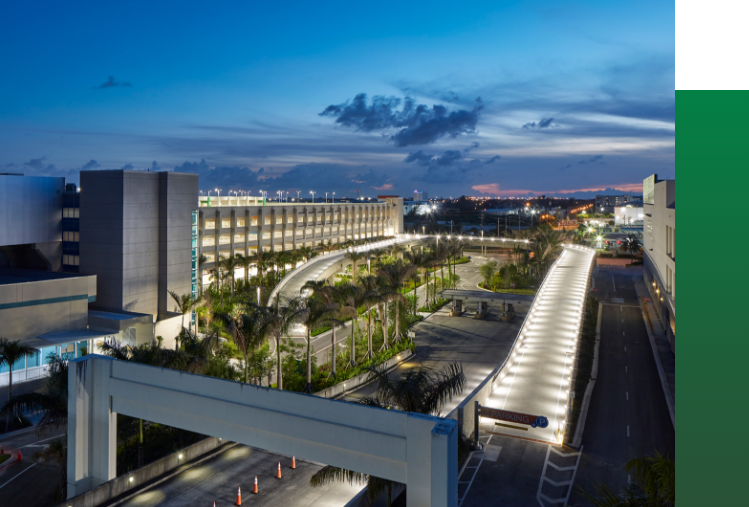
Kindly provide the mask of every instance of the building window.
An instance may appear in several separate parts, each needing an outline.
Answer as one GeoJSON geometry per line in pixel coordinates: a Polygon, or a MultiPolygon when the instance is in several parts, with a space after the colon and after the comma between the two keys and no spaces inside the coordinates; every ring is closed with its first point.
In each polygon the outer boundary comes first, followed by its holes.
{"type": "Polygon", "coordinates": [[[215,254],[213,253],[205,253],[205,259],[206,257],[205,263],[213,263],[215,260],[215,254]]]}
{"type": "Polygon", "coordinates": [[[74,266],[78,266],[79,264],[79,256],[77,255],[63,255],[63,264],[68,265],[74,266]]]}
{"type": "Polygon", "coordinates": [[[203,247],[212,246],[216,245],[215,244],[215,238],[212,236],[205,236],[202,243],[203,247]]]}
{"type": "Polygon", "coordinates": [[[78,242],[79,242],[79,232],[65,231],[63,233],[63,241],[78,242]]]}
{"type": "Polygon", "coordinates": [[[251,225],[253,226],[257,226],[258,224],[258,217],[256,216],[252,216],[251,219],[251,225]]]}
{"type": "Polygon", "coordinates": [[[243,234],[235,234],[234,237],[234,242],[237,243],[244,243],[245,241],[245,235],[243,234]]]}
{"type": "Polygon", "coordinates": [[[231,242],[231,236],[227,234],[223,235],[221,235],[219,239],[219,244],[230,244],[231,242]]]}
{"type": "Polygon", "coordinates": [[[264,216],[264,224],[266,225],[270,225],[271,223],[271,218],[270,216],[266,216],[265,218],[264,216]]]}
{"type": "Polygon", "coordinates": [[[245,218],[237,218],[236,222],[236,226],[239,227],[245,227],[245,222],[246,224],[245,218]]]}
{"type": "Polygon", "coordinates": [[[221,222],[222,226],[222,228],[231,228],[231,219],[229,218],[222,218],[221,222]]]}
{"type": "Polygon", "coordinates": [[[284,223],[283,218],[283,216],[279,215],[280,216],[276,216],[276,224],[282,224],[284,223]]]}
{"type": "Polygon", "coordinates": [[[205,228],[206,230],[211,229],[215,229],[215,220],[213,219],[206,219],[205,222],[205,228]]]}
{"type": "Polygon", "coordinates": [[[283,234],[283,232],[281,231],[274,231],[273,237],[276,238],[281,238],[283,234]]]}
{"type": "Polygon", "coordinates": [[[263,232],[262,237],[262,239],[270,239],[270,232],[263,232]]]}

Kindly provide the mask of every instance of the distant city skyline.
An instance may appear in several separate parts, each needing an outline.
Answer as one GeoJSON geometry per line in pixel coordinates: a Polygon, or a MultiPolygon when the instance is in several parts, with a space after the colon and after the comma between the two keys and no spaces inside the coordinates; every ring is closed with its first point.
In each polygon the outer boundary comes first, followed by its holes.
{"type": "Polygon", "coordinates": [[[88,1],[69,5],[24,3],[1,8],[8,26],[0,35],[0,43],[13,49],[4,60],[0,107],[0,172],[60,176],[77,183],[79,170],[114,169],[175,170],[199,173],[201,189],[286,191],[305,196],[336,192],[336,196],[412,195],[415,187],[431,196],[587,196],[615,192],[642,192],[642,179],[653,173],[674,178],[674,2],[581,2],[573,3],[475,2],[468,11],[446,2],[432,2],[427,6],[380,3],[376,12],[366,5],[292,3],[218,5],[207,9],[200,3],[105,5],[88,1]]]}

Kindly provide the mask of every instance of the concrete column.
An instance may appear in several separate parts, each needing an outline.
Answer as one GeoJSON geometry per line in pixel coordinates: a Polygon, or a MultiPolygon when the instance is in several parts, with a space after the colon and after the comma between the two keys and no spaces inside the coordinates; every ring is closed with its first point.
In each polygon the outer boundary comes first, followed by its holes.
{"type": "Polygon", "coordinates": [[[452,420],[445,420],[436,424],[431,433],[431,507],[458,507],[458,492],[457,488],[458,478],[458,471],[455,465],[458,459],[457,450],[458,442],[457,437],[458,433],[457,422],[452,420]]]}
{"type": "Polygon", "coordinates": [[[116,477],[116,413],[111,411],[110,387],[109,383],[113,359],[101,356],[85,356],[69,362],[69,387],[68,414],[67,495],[68,499],[97,487],[116,477]],[[96,361],[86,358],[97,357],[96,361]]]}

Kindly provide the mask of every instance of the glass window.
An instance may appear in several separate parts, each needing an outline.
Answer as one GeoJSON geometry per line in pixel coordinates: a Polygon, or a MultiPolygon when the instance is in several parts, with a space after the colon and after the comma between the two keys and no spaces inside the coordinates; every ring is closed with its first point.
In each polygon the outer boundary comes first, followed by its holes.
{"type": "Polygon", "coordinates": [[[47,364],[49,359],[49,355],[52,354],[57,355],[56,347],[52,346],[50,347],[45,347],[41,349],[41,358],[42,364],[47,364]]]}
{"type": "Polygon", "coordinates": [[[241,242],[243,243],[245,240],[245,235],[243,234],[235,234],[234,238],[234,242],[236,243],[241,242]]]}
{"type": "Polygon", "coordinates": [[[205,222],[205,229],[215,229],[215,220],[213,219],[206,219],[205,222]]]}
{"type": "Polygon", "coordinates": [[[227,234],[223,235],[221,235],[219,239],[219,244],[227,244],[231,243],[231,236],[227,234]]]}
{"type": "Polygon", "coordinates": [[[253,216],[252,218],[251,216],[251,225],[253,226],[257,226],[258,224],[258,218],[257,216],[253,216]]]}
{"type": "Polygon", "coordinates": [[[36,353],[28,357],[27,358],[27,368],[37,367],[40,366],[40,358],[41,354],[40,350],[37,350],[36,353]]]}
{"type": "Polygon", "coordinates": [[[276,224],[282,224],[284,223],[283,218],[283,216],[276,216],[276,224]]]}
{"type": "Polygon", "coordinates": [[[87,351],[88,345],[86,340],[78,342],[77,347],[77,357],[81,357],[87,354],[88,350],[87,351]]]}
{"type": "Polygon", "coordinates": [[[221,222],[222,226],[222,228],[230,228],[231,226],[231,219],[229,218],[222,218],[221,222]]]}
{"type": "Polygon", "coordinates": [[[243,218],[237,218],[237,227],[245,227],[246,220],[242,217],[243,218]]]}
{"type": "Polygon", "coordinates": [[[264,216],[264,224],[266,225],[270,225],[271,223],[271,218],[270,216],[266,216],[265,218],[264,216]]]}
{"type": "Polygon", "coordinates": [[[207,236],[203,238],[203,242],[202,243],[204,247],[207,246],[214,246],[215,244],[215,238],[212,236],[207,236]]]}

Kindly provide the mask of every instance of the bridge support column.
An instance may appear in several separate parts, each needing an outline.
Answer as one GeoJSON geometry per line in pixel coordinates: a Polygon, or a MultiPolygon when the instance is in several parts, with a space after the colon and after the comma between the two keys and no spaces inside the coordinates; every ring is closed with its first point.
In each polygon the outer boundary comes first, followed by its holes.
{"type": "Polygon", "coordinates": [[[68,499],[94,488],[116,477],[116,413],[111,411],[110,382],[113,359],[97,356],[97,361],[79,359],[69,362],[68,380],[69,384],[68,416],[67,475],[67,495],[68,499]]]}

